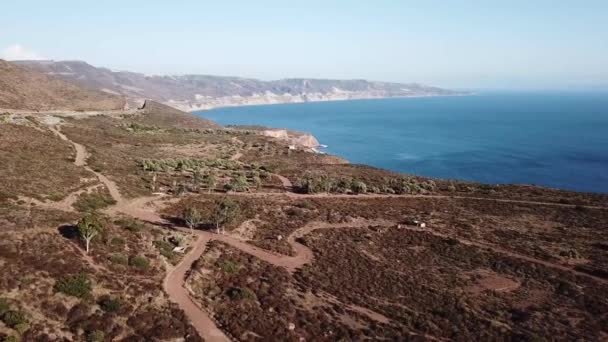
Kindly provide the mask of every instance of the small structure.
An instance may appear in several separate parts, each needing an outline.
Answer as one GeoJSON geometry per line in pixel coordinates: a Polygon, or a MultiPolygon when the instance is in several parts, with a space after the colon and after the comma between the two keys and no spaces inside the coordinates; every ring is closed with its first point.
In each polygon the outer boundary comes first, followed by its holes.
{"type": "Polygon", "coordinates": [[[176,246],[178,247],[175,247],[172,251],[176,253],[180,253],[181,254],[185,252],[185,247],[181,246],[176,246]]]}

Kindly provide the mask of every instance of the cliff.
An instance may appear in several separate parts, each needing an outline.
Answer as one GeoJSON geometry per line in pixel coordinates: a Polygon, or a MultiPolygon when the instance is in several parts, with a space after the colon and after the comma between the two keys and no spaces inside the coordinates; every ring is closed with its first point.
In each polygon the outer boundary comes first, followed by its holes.
{"type": "Polygon", "coordinates": [[[263,135],[279,139],[287,142],[291,145],[304,148],[311,149],[317,148],[321,145],[316,138],[312,135],[308,133],[301,132],[288,130],[284,129],[266,129],[261,132],[263,135]]]}

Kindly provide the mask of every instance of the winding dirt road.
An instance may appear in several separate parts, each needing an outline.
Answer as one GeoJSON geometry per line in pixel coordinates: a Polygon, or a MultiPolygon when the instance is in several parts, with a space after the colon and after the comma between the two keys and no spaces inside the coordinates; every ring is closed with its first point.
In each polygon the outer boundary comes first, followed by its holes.
{"type": "Polygon", "coordinates": [[[216,342],[231,341],[217,326],[207,313],[192,300],[187,289],[183,285],[189,271],[191,270],[193,262],[200,258],[205,249],[206,245],[210,240],[200,234],[193,245],[193,249],[186,255],[177,266],[168,271],[162,286],[173,302],[177,303],[191,321],[193,325],[201,337],[207,341],[216,342]]]}

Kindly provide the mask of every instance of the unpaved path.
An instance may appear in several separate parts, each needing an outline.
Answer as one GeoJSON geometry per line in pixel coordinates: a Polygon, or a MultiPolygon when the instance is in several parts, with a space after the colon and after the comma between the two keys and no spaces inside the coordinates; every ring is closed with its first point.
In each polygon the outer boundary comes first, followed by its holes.
{"type": "Polygon", "coordinates": [[[63,140],[69,142],[74,146],[76,153],[75,161],[75,165],[83,167],[88,171],[94,174],[99,180],[99,181],[105,185],[113,199],[119,204],[123,202],[123,199],[120,193],[116,184],[104,175],[100,173],[95,171],[87,165],[86,161],[88,156],[86,149],[83,145],[77,143],[69,139],[60,131],[59,126],[55,127],[50,126],[49,129],[63,140]]]}
{"type": "Polygon", "coordinates": [[[594,280],[603,284],[608,284],[608,279],[601,278],[587,273],[578,271],[570,267],[518,253],[490,244],[483,243],[445,234],[428,229],[419,228],[411,226],[406,226],[401,228],[411,231],[427,233],[438,237],[454,239],[467,246],[474,246],[483,249],[489,249],[498,254],[506,255],[506,256],[525,261],[545,266],[553,269],[567,272],[577,276],[583,277],[594,280]]]}
{"type": "MultiPolygon", "coordinates": [[[[407,194],[398,195],[386,194],[341,194],[329,193],[303,194],[291,192],[261,192],[247,192],[233,193],[239,196],[254,197],[279,196],[294,198],[335,198],[358,199],[376,199],[393,198],[398,199],[417,198],[440,199],[456,199],[504,203],[523,204],[549,206],[567,208],[580,208],[604,210],[608,210],[608,206],[598,206],[588,205],[568,204],[552,202],[535,201],[525,200],[503,199],[465,196],[447,195],[427,195],[421,194],[417,195],[407,194]]],[[[227,195],[222,192],[216,192],[209,195],[222,196],[227,195]]],[[[291,183],[287,178],[283,177],[287,182],[283,184],[291,187],[291,183]]],[[[278,177],[282,177],[278,175],[274,174],[278,177]]]]}
{"type": "Polygon", "coordinates": [[[206,341],[231,341],[217,326],[207,313],[193,301],[184,285],[186,276],[191,269],[193,262],[199,259],[204,251],[209,239],[203,235],[199,235],[196,241],[193,245],[193,249],[182,259],[180,263],[170,270],[164,280],[163,287],[173,302],[179,305],[185,313],[199,334],[206,341]]]}
{"type": "MultiPolygon", "coordinates": [[[[186,274],[192,268],[192,263],[201,256],[209,239],[200,233],[191,250],[178,265],[169,271],[164,280],[163,287],[173,302],[177,303],[187,316],[198,333],[205,341],[218,342],[231,341],[228,337],[221,331],[206,312],[194,303],[184,285],[186,274]]],[[[165,222],[149,204],[157,200],[159,196],[137,198],[129,201],[124,200],[116,184],[104,175],[91,169],[86,163],[87,156],[86,147],[70,140],[56,128],[50,126],[50,130],[56,134],[62,139],[69,142],[75,147],[76,153],[75,164],[95,174],[100,181],[105,185],[116,204],[105,211],[109,213],[123,213],[149,222],[162,223],[165,222]]],[[[83,254],[89,264],[96,265],[90,256],[83,254]]]]}

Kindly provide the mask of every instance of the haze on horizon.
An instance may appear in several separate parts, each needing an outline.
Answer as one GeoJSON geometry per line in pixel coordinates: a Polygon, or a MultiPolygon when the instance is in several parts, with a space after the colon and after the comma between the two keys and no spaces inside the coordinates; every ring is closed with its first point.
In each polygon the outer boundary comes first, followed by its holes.
{"type": "Polygon", "coordinates": [[[62,0],[52,2],[24,1],[5,3],[1,12],[0,57],[8,60],[27,59],[83,60],[97,66],[154,74],[211,74],[273,79],[294,77],[335,78],[344,79],[361,78],[380,81],[417,82],[444,87],[471,89],[608,89],[608,2],[595,0],[580,2],[538,0],[534,1],[424,1],[310,1],[299,3],[280,1],[202,1],[188,0],[171,3],[164,1],[116,1],[90,2],[62,0]]]}

